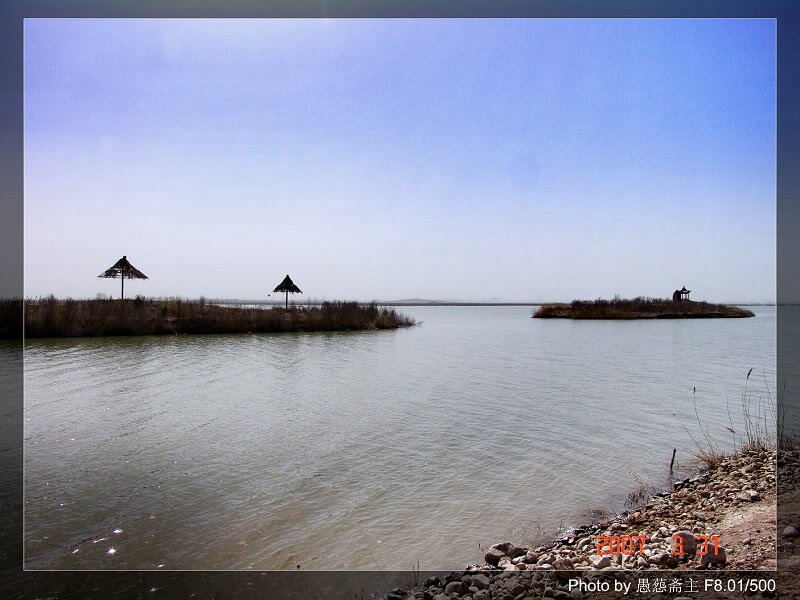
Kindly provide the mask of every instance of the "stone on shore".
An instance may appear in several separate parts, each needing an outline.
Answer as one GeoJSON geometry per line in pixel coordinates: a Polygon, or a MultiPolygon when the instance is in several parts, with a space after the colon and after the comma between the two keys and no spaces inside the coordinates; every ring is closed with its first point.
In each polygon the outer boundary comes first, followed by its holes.
{"type": "Polygon", "coordinates": [[[696,540],[693,534],[687,531],[679,531],[672,536],[673,544],[673,549],[679,549],[682,545],[683,552],[680,554],[693,555],[696,553],[696,540]]]}
{"type": "Polygon", "coordinates": [[[444,594],[449,595],[455,592],[460,595],[465,594],[468,590],[468,586],[461,581],[452,581],[445,586],[444,590],[444,594]]]}
{"type": "Polygon", "coordinates": [[[611,565],[611,558],[608,556],[599,557],[598,560],[591,565],[597,570],[603,569],[611,565]]]}
{"type": "Polygon", "coordinates": [[[725,565],[727,561],[726,553],[724,548],[719,547],[716,552],[710,548],[708,554],[702,555],[699,568],[704,569],[711,567],[720,567],[725,565]]]}
{"type": "Polygon", "coordinates": [[[508,556],[503,551],[495,547],[491,547],[487,552],[484,557],[487,564],[494,566],[498,566],[501,559],[508,556]]]}

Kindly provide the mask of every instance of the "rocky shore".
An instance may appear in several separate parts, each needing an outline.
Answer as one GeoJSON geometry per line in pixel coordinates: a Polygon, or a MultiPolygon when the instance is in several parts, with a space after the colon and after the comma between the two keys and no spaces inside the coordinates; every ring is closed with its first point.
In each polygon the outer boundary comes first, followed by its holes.
{"type": "MultiPolygon", "coordinates": [[[[727,458],[695,477],[676,481],[671,491],[653,495],[641,506],[606,522],[575,528],[558,539],[535,548],[517,546],[510,542],[494,544],[485,555],[485,563],[468,565],[464,571],[428,578],[420,588],[411,590],[395,589],[386,596],[387,600],[523,600],[546,597],[565,599],[582,597],[585,593],[573,583],[578,579],[586,583],[622,576],[626,572],[662,572],[666,570],[774,570],[776,566],[776,493],[777,451],[767,449],[747,450],[727,458]],[[597,547],[601,536],[622,538],[630,536],[632,546],[624,545],[625,552],[610,553],[608,545],[597,547]],[[717,536],[716,553],[713,536],[717,536]]],[[[800,465],[800,451],[781,452],[781,484],[799,487],[797,479],[788,474],[796,474],[800,465]]],[[[780,532],[782,543],[792,544],[800,524],[784,526],[780,532]]]]}

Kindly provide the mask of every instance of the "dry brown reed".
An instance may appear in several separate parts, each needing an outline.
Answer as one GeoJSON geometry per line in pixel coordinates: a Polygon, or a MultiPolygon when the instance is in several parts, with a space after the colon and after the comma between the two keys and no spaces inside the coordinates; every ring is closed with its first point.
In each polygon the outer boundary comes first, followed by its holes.
{"type": "Polygon", "coordinates": [[[781,429],[781,401],[771,390],[765,373],[762,371],[764,390],[755,390],[750,378],[753,368],[747,374],[741,398],[742,416],[741,425],[738,429],[734,428],[732,417],[728,411],[730,426],[725,428],[732,436],[734,450],[730,453],[723,452],[710,433],[709,428],[703,425],[695,401],[694,405],[697,422],[703,437],[704,443],[698,442],[685,427],[696,447],[692,454],[697,461],[709,468],[715,468],[731,455],[739,452],[756,451],[772,449],[786,445],[781,429]]]}
{"type": "Polygon", "coordinates": [[[29,300],[25,302],[25,338],[101,336],[188,334],[257,333],[390,329],[415,325],[415,321],[391,308],[376,305],[342,301],[329,301],[316,306],[299,306],[264,308],[250,308],[223,306],[208,303],[203,299],[193,301],[179,298],[156,301],[140,297],[130,300],[89,300],[57,299],[52,296],[41,300],[29,300]]]}
{"type": "Polygon", "coordinates": [[[669,299],[642,297],[627,299],[616,297],[611,300],[600,299],[594,300],[576,300],[569,304],[557,303],[543,305],[534,312],[533,317],[538,318],[606,319],[677,318],[745,317],[755,316],[751,311],[732,306],[691,301],[676,302],[669,299]]]}

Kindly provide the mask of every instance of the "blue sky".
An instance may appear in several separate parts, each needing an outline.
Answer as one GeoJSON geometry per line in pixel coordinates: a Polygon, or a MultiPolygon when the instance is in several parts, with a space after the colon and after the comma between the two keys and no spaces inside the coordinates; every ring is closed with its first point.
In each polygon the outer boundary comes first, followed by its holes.
{"type": "Polygon", "coordinates": [[[775,20],[323,20],[177,20],[25,19],[25,294],[85,297],[118,292],[118,282],[95,277],[124,254],[151,279],[126,285],[127,294],[262,298],[289,272],[308,297],[367,299],[431,298],[527,301],[643,295],[662,296],[685,284],[697,299],[716,301],[773,301],[775,297],[775,20]]]}

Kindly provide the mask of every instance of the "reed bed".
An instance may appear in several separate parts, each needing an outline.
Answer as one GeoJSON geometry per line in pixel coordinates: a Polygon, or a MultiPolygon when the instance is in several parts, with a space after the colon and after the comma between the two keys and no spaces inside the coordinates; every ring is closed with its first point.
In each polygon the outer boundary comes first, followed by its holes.
{"type": "Polygon", "coordinates": [[[732,318],[752,317],[755,313],[733,306],[685,300],[678,302],[668,299],[640,297],[629,299],[617,298],[610,300],[602,299],[592,300],[576,300],[569,304],[563,303],[544,304],[533,313],[534,318],[611,319],[703,318],[727,317],[732,318]]]}
{"type": "Polygon", "coordinates": [[[415,321],[391,308],[345,301],[330,301],[314,306],[303,307],[299,306],[263,308],[248,308],[221,306],[201,300],[189,300],[178,298],[157,301],[139,297],[129,300],[78,300],[49,297],[41,300],[26,300],[24,310],[25,338],[148,335],[259,333],[391,329],[414,325],[415,321]]]}

